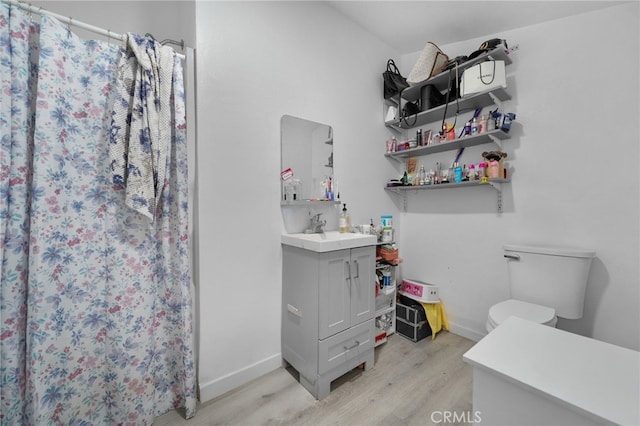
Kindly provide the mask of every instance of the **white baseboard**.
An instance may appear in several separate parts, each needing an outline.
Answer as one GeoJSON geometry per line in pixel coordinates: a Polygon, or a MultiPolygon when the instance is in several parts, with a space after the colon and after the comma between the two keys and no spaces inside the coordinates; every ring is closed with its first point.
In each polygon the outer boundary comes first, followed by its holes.
{"type": "Polygon", "coordinates": [[[268,358],[209,382],[199,384],[199,400],[203,403],[213,399],[276,369],[282,366],[282,358],[280,352],[268,358]]]}
{"type": "Polygon", "coordinates": [[[477,342],[483,338],[487,333],[483,330],[482,332],[455,324],[456,323],[449,322],[449,331],[454,334],[458,335],[471,340],[477,342]]]}
{"type": "MultiPolygon", "coordinates": [[[[230,391],[278,368],[282,366],[282,358],[280,352],[268,358],[214,380],[207,383],[200,383],[199,388],[200,402],[203,403],[218,397],[230,391]]],[[[487,334],[469,328],[463,327],[449,321],[449,332],[456,334],[476,342],[482,339],[487,334]]]]}

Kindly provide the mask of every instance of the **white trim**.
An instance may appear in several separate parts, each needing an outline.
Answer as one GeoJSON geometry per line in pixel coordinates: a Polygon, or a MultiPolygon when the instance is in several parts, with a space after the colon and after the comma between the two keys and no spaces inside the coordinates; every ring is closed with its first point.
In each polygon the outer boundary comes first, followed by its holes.
{"type": "Polygon", "coordinates": [[[200,383],[199,390],[199,401],[203,403],[218,397],[268,373],[282,367],[283,363],[282,357],[279,353],[270,357],[224,376],[210,381],[204,384],[200,383]]]}

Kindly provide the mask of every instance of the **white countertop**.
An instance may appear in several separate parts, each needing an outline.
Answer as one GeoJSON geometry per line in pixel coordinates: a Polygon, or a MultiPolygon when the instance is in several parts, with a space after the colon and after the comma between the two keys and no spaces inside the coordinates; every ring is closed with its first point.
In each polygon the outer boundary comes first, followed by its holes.
{"type": "Polygon", "coordinates": [[[325,231],[327,232],[308,234],[304,233],[284,234],[281,235],[281,242],[284,244],[317,252],[328,252],[343,249],[377,245],[377,238],[375,235],[355,233],[341,233],[337,231],[325,231]]]}
{"type": "Polygon", "coordinates": [[[564,404],[584,412],[591,417],[623,425],[640,425],[640,352],[631,350],[511,316],[463,355],[467,363],[518,384],[551,397],[564,404]]]}

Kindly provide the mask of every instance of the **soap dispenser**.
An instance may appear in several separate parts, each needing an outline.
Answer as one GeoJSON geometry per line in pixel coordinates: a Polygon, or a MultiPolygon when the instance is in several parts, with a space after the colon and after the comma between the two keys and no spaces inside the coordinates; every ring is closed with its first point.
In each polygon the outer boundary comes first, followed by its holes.
{"type": "Polygon", "coordinates": [[[339,232],[342,233],[346,233],[350,232],[350,217],[347,211],[346,204],[343,204],[342,214],[340,215],[339,222],[339,232]]]}

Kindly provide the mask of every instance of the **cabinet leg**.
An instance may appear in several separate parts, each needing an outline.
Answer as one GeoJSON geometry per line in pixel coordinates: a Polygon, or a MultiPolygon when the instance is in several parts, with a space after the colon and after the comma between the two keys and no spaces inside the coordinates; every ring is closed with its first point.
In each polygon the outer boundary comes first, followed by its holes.
{"type": "Polygon", "coordinates": [[[375,357],[373,349],[372,349],[368,355],[366,356],[364,366],[364,370],[367,371],[374,367],[374,359],[375,357]]]}
{"type": "Polygon", "coordinates": [[[316,383],[318,391],[316,397],[319,401],[325,398],[329,395],[331,382],[330,380],[318,378],[317,383],[316,383]]]}

